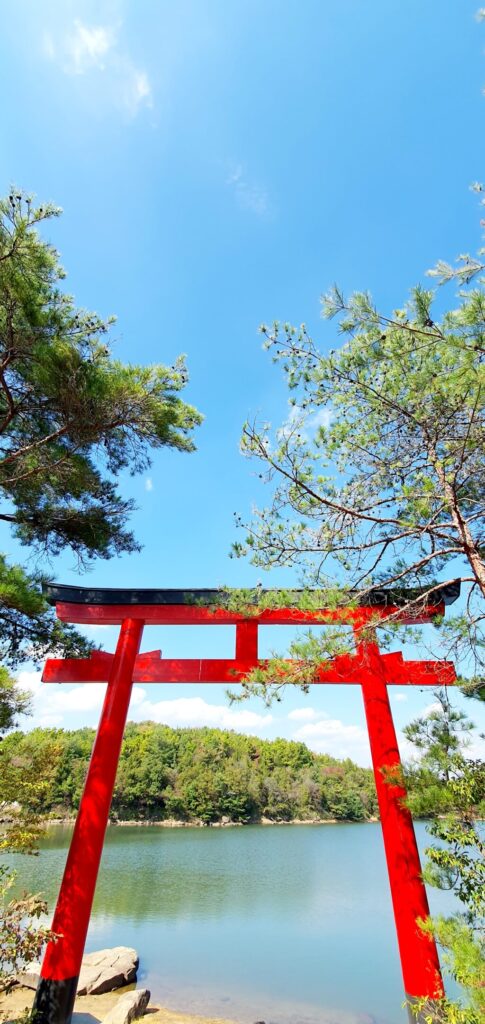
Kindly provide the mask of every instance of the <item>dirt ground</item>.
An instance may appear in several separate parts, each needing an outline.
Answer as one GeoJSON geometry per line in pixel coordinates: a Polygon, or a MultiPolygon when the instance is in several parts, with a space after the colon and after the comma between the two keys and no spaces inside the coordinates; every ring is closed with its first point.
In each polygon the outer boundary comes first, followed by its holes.
{"type": "MultiPolygon", "coordinates": [[[[100,995],[94,995],[81,996],[76,999],[73,1017],[73,1024],[98,1024],[117,1001],[124,992],[131,990],[135,986],[128,987],[100,995]]],[[[144,1024],[234,1024],[221,1018],[206,1017],[173,1011],[165,1008],[149,1005],[145,1015],[144,1024]]],[[[26,1009],[31,1009],[34,994],[33,990],[19,986],[15,986],[8,996],[0,996],[0,1021],[15,1020],[26,1009]]]]}

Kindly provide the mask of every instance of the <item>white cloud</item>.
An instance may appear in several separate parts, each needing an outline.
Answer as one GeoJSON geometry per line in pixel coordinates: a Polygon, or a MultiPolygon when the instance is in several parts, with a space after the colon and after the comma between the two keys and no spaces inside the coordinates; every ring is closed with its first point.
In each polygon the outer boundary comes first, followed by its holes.
{"type": "Polygon", "coordinates": [[[41,671],[35,670],[30,671],[25,670],[18,673],[17,680],[20,689],[25,690],[33,694],[37,693],[40,689],[42,685],[41,682],[41,671]]]}
{"type": "MultiPolygon", "coordinates": [[[[80,727],[86,724],[96,725],[106,690],[106,683],[88,683],[72,686],[65,684],[42,684],[40,671],[23,671],[18,674],[17,680],[20,687],[32,693],[32,716],[22,717],[22,728],[63,726],[67,728],[80,727]],[[71,721],[74,715],[76,721],[71,721]]],[[[130,709],[135,709],[146,700],[146,690],[140,686],[134,686],[130,704],[130,709]]]]}
{"type": "Polygon", "coordinates": [[[280,441],[287,439],[296,434],[306,440],[307,436],[305,429],[306,425],[305,413],[300,406],[291,404],[288,415],[286,419],[277,431],[277,437],[280,441]]]}
{"type": "Polygon", "coordinates": [[[292,710],[287,716],[289,720],[304,721],[310,721],[315,719],[319,717],[318,712],[314,708],[308,707],[303,707],[292,710]]]}
{"type": "Polygon", "coordinates": [[[280,441],[293,435],[297,435],[297,439],[307,442],[315,435],[319,427],[328,428],[333,416],[333,411],[329,408],[323,408],[318,410],[309,416],[301,407],[296,404],[291,404],[287,418],[277,432],[277,436],[280,441]]]}
{"type": "Polygon", "coordinates": [[[86,683],[70,688],[63,684],[46,684],[42,689],[42,711],[48,714],[69,714],[100,709],[103,701],[106,689],[106,683],[86,683]]]}
{"type": "Polygon", "coordinates": [[[441,704],[437,701],[426,706],[422,712],[420,717],[428,717],[432,714],[436,713],[443,714],[443,710],[441,704]]]}
{"type": "Polygon", "coordinates": [[[394,699],[394,701],[399,702],[407,702],[408,700],[408,694],[404,692],[400,691],[393,693],[392,695],[394,699]]]}
{"type": "Polygon", "coordinates": [[[62,714],[47,713],[45,714],[41,714],[36,721],[35,725],[41,728],[53,728],[62,727],[63,723],[63,718],[62,714]]]}
{"type": "Polygon", "coordinates": [[[92,94],[99,106],[100,100],[108,105],[121,107],[128,116],[134,117],[143,106],[149,108],[153,107],[153,94],[147,71],[136,65],[130,54],[120,41],[121,23],[116,25],[88,24],[77,18],[66,32],[45,31],[42,42],[42,50],[45,57],[59,67],[65,74],[88,79],[98,74],[103,76],[102,86],[94,79],[96,86],[92,94]]]}
{"type": "MultiPolygon", "coordinates": [[[[83,632],[92,633],[99,633],[99,631],[104,631],[114,628],[111,626],[100,623],[84,623],[80,628],[83,632]]],[[[99,637],[95,638],[99,641],[102,639],[99,637]]]]}
{"type": "Polygon", "coordinates": [[[318,712],[311,708],[301,708],[289,713],[288,718],[307,722],[296,729],[292,738],[306,743],[311,750],[320,753],[326,753],[337,758],[350,758],[358,763],[365,765],[370,764],[370,755],[367,731],[359,725],[346,725],[341,720],[331,718],[324,712],[318,712]]]}
{"type": "Polygon", "coordinates": [[[118,96],[125,111],[130,117],[135,117],[141,107],[153,108],[153,95],[151,86],[146,72],[136,68],[128,57],[118,59],[116,70],[119,79],[118,96]]]}
{"type": "Polygon", "coordinates": [[[210,704],[199,697],[195,697],[153,702],[147,699],[141,701],[138,705],[134,716],[138,721],[151,720],[175,727],[180,726],[189,726],[198,727],[205,726],[254,732],[265,728],[270,725],[273,719],[271,714],[259,714],[252,711],[239,709],[224,705],[218,705],[210,704]]]}
{"type": "Polygon", "coordinates": [[[85,74],[93,67],[105,71],[106,65],[104,58],[115,45],[116,41],[116,33],[112,26],[90,26],[86,25],[78,19],[75,18],[73,31],[64,37],[63,52],[63,70],[77,75],[85,74]]]}
{"type": "Polygon", "coordinates": [[[333,412],[331,408],[326,407],[319,410],[307,419],[307,428],[312,432],[316,432],[318,428],[322,427],[326,429],[330,426],[331,421],[333,417],[333,412]]]}
{"type": "Polygon", "coordinates": [[[37,727],[58,727],[74,728],[97,722],[107,684],[97,683],[88,683],[73,687],[62,684],[42,684],[41,679],[41,672],[29,671],[20,672],[17,678],[20,687],[29,691],[32,695],[30,715],[20,716],[19,723],[22,729],[31,729],[37,727]]]}
{"type": "Polygon", "coordinates": [[[253,182],[249,181],[244,172],[243,166],[240,164],[233,166],[226,180],[226,185],[232,189],[240,205],[259,216],[263,216],[268,212],[269,204],[268,194],[265,188],[260,185],[253,182]]]}
{"type": "Polygon", "coordinates": [[[152,478],[148,477],[145,480],[145,490],[150,493],[153,489],[153,482],[152,478]]]}
{"type": "Polygon", "coordinates": [[[131,87],[131,103],[137,108],[144,100],[150,108],[153,104],[152,99],[152,89],[146,72],[141,70],[133,69],[133,73],[131,87]]]}
{"type": "Polygon", "coordinates": [[[341,720],[328,718],[315,722],[305,724],[296,731],[294,738],[303,741],[313,750],[317,752],[326,753],[338,758],[344,758],[349,757],[362,763],[369,763],[370,759],[367,732],[362,727],[355,725],[345,725],[341,720]]]}
{"type": "Polygon", "coordinates": [[[130,707],[137,706],[141,704],[145,701],[147,696],[146,691],[143,687],[139,686],[134,686],[131,698],[130,707]]]}
{"type": "MultiPolygon", "coordinates": [[[[214,727],[252,733],[263,731],[273,722],[273,716],[269,713],[260,714],[249,709],[209,703],[200,697],[153,701],[149,699],[147,688],[135,684],[132,692],[129,715],[131,720],[140,721],[150,720],[173,726],[214,727]]],[[[89,683],[72,686],[65,684],[42,684],[40,671],[22,671],[17,677],[19,686],[32,694],[32,716],[22,716],[22,728],[63,726],[67,728],[79,727],[88,724],[96,727],[106,690],[106,683],[89,683]]]]}
{"type": "Polygon", "coordinates": [[[483,735],[472,735],[468,743],[463,744],[464,749],[467,758],[479,760],[483,760],[485,756],[485,747],[483,735]]]}

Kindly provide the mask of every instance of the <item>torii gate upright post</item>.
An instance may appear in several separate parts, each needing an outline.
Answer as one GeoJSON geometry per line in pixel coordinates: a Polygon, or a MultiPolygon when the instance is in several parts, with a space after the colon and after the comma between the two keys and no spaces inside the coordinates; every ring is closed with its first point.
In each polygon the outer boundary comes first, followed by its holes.
{"type": "MultiPolygon", "coordinates": [[[[382,828],[405,992],[410,1007],[425,998],[429,1000],[443,998],[444,990],[436,945],[432,936],[422,930],[417,923],[430,917],[426,890],[422,877],[420,860],[411,813],[406,805],[406,791],[402,779],[402,765],[389,700],[387,682],[377,643],[366,642],[358,645],[366,671],[362,686],[362,690],[382,828]]],[[[416,1019],[410,1011],[411,1021],[416,1019]]]]}
{"type": "MultiPolygon", "coordinates": [[[[220,606],[220,591],[103,591],[49,584],[44,588],[63,622],[121,626],[115,655],[95,651],[89,659],[47,659],[43,674],[43,682],[109,682],[52,924],[56,938],[47,945],[34,1004],[37,1024],[70,1024],[133,681],[151,683],[237,683],[253,669],[268,663],[258,660],[258,624],[327,624],[340,622],[355,628],[357,643],[356,654],[338,656],[316,670],[315,684],[358,684],[362,686],[405,990],[409,1003],[441,999],[444,992],[435,940],[420,928],[419,921],[430,916],[411,815],[405,805],[406,793],[401,781],[401,764],[387,691],[389,684],[431,686],[452,684],[456,678],[453,666],[447,662],[406,661],[400,653],[380,654],[377,643],[367,638],[375,623],[392,617],[406,623],[430,621],[458,596],[459,587],[442,587],[433,606],[416,604],[412,613],[402,607],[419,598],[419,592],[376,591],[364,608],[303,610],[293,607],[257,610],[250,618],[220,606]],[[236,624],[236,659],[161,659],[160,651],[138,654],[145,625],[202,624],[236,624]],[[364,625],[367,639],[361,640],[364,625]]],[[[416,1018],[419,1024],[425,1024],[426,1010],[416,1018]]]]}
{"type": "Polygon", "coordinates": [[[71,1020],[104,841],[120,752],[133,684],[133,671],[143,632],[143,619],[126,619],[122,622],[116,651],[112,663],[103,707],[73,834],[54,916],[51,927],[58,940],[48,943],[33,1007],[37,1014],[36,1019],[60,1022],[71,1020]]]}

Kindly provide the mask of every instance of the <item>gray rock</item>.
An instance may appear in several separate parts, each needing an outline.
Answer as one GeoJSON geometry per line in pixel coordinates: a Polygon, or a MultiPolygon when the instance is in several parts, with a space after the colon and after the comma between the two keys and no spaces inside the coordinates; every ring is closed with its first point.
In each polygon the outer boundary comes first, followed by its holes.
{"type": "Polygon", "coordinates": [[[103,1024],[129,1024],[137,1018],[143,1016],[147,1007],[150,997],[150,992],[144,989],[129,992],[120,997],[115,1005],[104,1018],[103,1024]]]}
{"type": "Polygon", "coordinates": [[[16,979],[17,983],[27,988],[36,989],[39,981],[41,966],[40,962],[32,962],[24,971],[17,974],[16,979]]]}
{"type": "MultiPolygon", "coordinates": [[[[118,988],[136,981],[137,970],[139,961],[136,951],[132,948],[120,946],[87,954],[83,957],[78,987],[78,995],[99,994],[118,988]]],[[[27,970],[17,975],[18,983],[32,989],[36,989],[39,982],[41,963],[32,963],[27,970]]]]}
{"type": "Polygon", "coordinates": [[[136,980],[137,971],[139,960],[136,951],[132,948],[120,946],[87,954],[83,958],[78,988],[78,995],[93,994],[101,994],[123,986],[136,980]]]}

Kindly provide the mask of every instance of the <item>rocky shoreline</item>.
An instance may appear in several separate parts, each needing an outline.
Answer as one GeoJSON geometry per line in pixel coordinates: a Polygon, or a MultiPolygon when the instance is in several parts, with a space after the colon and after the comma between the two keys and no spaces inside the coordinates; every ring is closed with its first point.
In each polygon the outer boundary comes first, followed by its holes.
{"type": "MultiPolygon", "coordinates": [[[[136,982],[139,960],[136,950],[128,947],[121,946],[97,951],[84,955],[81,968],[73,1017],[74,1024],[91,1024],[95,1021],[105,1024],[128,1024],[149,1014],[152,1024],[232,1024],[221,1018],[210,1018],[176,1011],[163,1007],[150,1005],[150,990],[136,988],[136,982]]],[[[41,965],[34,961],[17,978],[9,994],[0,994],[0,1021],[14,1022],[31,1010],[35,991],[39,981],[41,965]]]]}
{"type": "MultiPolygon", "coordinates": [[[[135,991],[134,986],[130,986],[100,995],[90,995],[80,996],[76,999],[73,1017],[73,1024],[91,1024],[104,1022],[125,995],[135,991]]],[[[205,1017],[150,1004],[145,1011],[151,1024],[235,1024],[224,1018],[205,1017]]],[[[7,1022],[16,1020],[32,1008],[33,995],[32,990],[21,986],[17,986],[7,995],[0,996],[0,1020],[7,1022]]]]}
{"type": "MultiPolygon", "coordinates": [[[[236,822],[229,819],[212,822],[204,822],[200,820],[156,819],[135,819],[125,820],[111,819],[108,825],[116,827],[135,827],[144,826],[168,828],[242,828],[246,825],[278,826],[320,825],[351,824],[365,824],[378,822],[378,818],[372,817],[364,821],[355,822],[350,819],[324,819],[320,818],[283,820],[276,820],[263,817],[259,820],[246,823],[236,822]]],[[[74,826],[75,817],[67,818],[47,818],[43,823],[46,827],[53,826],[74,826]]]]}

